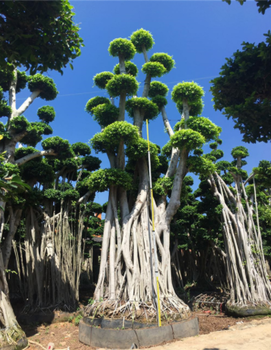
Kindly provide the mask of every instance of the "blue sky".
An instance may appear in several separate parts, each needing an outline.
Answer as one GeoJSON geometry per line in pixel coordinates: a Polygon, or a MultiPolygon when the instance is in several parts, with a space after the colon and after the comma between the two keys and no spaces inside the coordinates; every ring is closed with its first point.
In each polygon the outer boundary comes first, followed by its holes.
{"type": "MultiPolygon", "coordinates": [[[[155,45],[149,53],[149,57],[156,52],[165,52],[174,57],[176,66],[170,73],[159,79],[168,85],[169,89],[167,112],[173,126],[179,120],[180,116],[170,96],[173,86],[182,81],[194,81],[203,87],[205,92],[203,116],[207,117],[223,129],[221,136],[223,143],[221,148],[224,152],[224,160],[231,160],[231,149],[242,144],[249,149],[250,155],[246,169],[249,173],[262,159],[270,160],[270,143],[245,144],[241,142],[242,137],[238,129],[233,129],[234,123],[227,119],[218,111],[214,111],[210,86],[210,80],[218,76],[221,67],[225,62],[225,58],[231,56],[237,49],[241,49],[242,41],[257,43],[264,40],[264,35],[270,28],[271,9],[267,10],[265,15],[259,14],[254,1],[248,1],[242,6],[235,1],[230,5],[220,0],[211,1],[131,1],[71,1],[76,14],[75,21],[81,27],[80,34],[84,41],[85,46],[82,50],[81,56],[74,61],[74,71],[67,67],[64,71],[63,76],[55,72],[49,72],[48,76],[54,79],[59,91],[58,97],[49,103],[56,109],[56,119],[51,125],[55,134],[71,142],[89,142],[93,135],[100,131],[100,127],[84,110],[87,101],[94,96],[107,96],[105,91],[93,86],[93,76],[103,71],[111,71],[118,60],[109,55],[108,48],[110,41],[119,37],[127,38],[138,29],[143,28],[151,32],[155,41],[155,45]]],[[[168,137],[164,130],[161,115],[156,120],[150,123],[150,140],[162,146],[168,141],[168,137]]],[[[31,121],[37,120],[36,113],[38,108],[48,103],[38,98],[30,107],[25,116],[31,121]]],[[[140,70],[144,62],[143,55],[136,54],[133,62],[137,64],[140,70]]],[[[138,77],[141,87],[138,94],[140,96],[144,81],[144,76],[141,72],[138,77]]],[[[105,194],[98,194],[95,201],[102,202],[107,200],[105,194]]],[[[101,156],[103,168],[108,166],[105,156],[101,156]]],[[[20,100],[28,95],[25,91],[19,95],[20,100]]]]}

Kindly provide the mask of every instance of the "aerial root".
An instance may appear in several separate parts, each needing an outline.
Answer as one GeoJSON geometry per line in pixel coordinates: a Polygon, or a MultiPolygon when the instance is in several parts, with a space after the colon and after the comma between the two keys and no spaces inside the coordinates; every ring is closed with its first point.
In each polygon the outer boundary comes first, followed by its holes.
{"type": "MultiPolygon", "coordinates": [[[[99,301],[94,301],[93,304],[89,305],[85,308],[84,315],[85,317],[98,318],[104,317],[109,318],[124,318],[128,320],[151,323],[157,319],[157,311],[152,302],[125,301],[121,300],[111,300],[107,300],[99,301]]],[[[161,300],[160,308],[161,310],[161,316],[162,320],[166,321],[170,321],[180,319],[186,319],[190,317],[191,313],[189,307],[179,299],[175,297],[169,297],[169,298],[161,300]]]]}

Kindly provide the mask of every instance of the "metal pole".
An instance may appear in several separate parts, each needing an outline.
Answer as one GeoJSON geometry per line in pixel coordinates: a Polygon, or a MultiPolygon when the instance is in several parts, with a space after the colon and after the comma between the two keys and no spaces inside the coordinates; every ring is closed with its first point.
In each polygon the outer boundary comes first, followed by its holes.
{"type": "Polygon", "coordinates": [[[154,213],[153,196],[152,181],[151,166],[150,149],[149,138],[148,119],[146,121],[147,134],[148,150],[148,157],[149,177],[150,188],[151,198],[151,203],[152,223],[152,235],[153,239],[152,242],[154,251],[155,271],[156,283],[157,295],[157,299],[158,319],[158,326],[161,327],[161,319],[160,298],[159,279],[158,268],[158,264],[156,246],[156,241],[155,234],[156,236],[155,230],[154,213]]]}

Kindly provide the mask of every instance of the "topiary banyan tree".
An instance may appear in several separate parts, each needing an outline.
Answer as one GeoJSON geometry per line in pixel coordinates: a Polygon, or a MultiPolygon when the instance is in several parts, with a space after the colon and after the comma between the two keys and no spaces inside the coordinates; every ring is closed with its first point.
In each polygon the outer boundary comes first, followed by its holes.
{"type": "Polygon", "coordinates": [[[152,77],[160,77],[170,71],[175,63],[171,56],[164,53],[154,53],[148,61],[147,52],[152,48],[153,42],[151,34],[142,28],[131,35],[131,40],[117,39],[111,42],[109,50],[110,54],[119,57],[119,67],[114,69],[114,74],[106,72],[100,74],[106,78],[103,84],[97,84],[97,75],[94,79],[97,86],[106,89],[111,99],[96,97],[88,101],[86,109],[101,126],[102,130],[92,138],[91,143],[94,150],[107,154],[111,168],[94,172],[89,179],[89,186],[101,191],[110,190],[105,221],[99,275],[94,296],[94,303],[86,308],[86,315],[99,315],[118,316],[123,315],[128,318],[156,317],[156,286],[154,271],[153,249],[156,247],[158,262],[158,271],[162,316],[166,318],[187,318],[190,314],[189,307],[177,297],[172,283],[170,253],[170,224],[180,205],[180,199],[183,180],[189,170],[208,172],[214,169],[213,163],[194,154],[194,150],[200,150],[204,143],[217,138],[221,130],[206,118],[197,116],[202,108],[203,89],[195,83],[181,83],[175,86],[172,92],[172,100],[182,109],[179,123],[173,129],[169,122],[165,108],[168,89],[166,85],[156,81],[151,82],[152,77]],[[154,206],[155,242],[151,242],[148,233],[151,225],[149,200],[150,190],[147,158],[148,150],[147,141],[142,138],[143,121],[155,119],[161,112],[170,139],[161,154],[160,148],[154,144],[150,143],[150,153],[155,201],[154,206]],[[137,96],[138,83],[131,72],[129,61],[136,52],[144,54],[145,62],[141,69],[146,75],[142,97],[137,96]],[[125,121],[125,109],[133,120],[133,125],[125,121]],[[120,97],[118,109],[115,105],[114,97],[120,97]],[[196,113],[191,117],[190,110],[196,113]]]}
{"type": "MultiPolygon", "coordinates": [[[[219,161],[216,166],[217,171],[210,175],[208,181],[214,192],[215,197],[218,199],[221,206],[221,217],[223,225],[223,230],[227,267],[227,276],[230,287],[230,298],[227,304],[227,309],[228,313],[238,316],[247,316],[255,314],[266,314],[271,313],[271,285],[267,275],[262,239],[258,207],[258,200],[266,205],[266,195],[263,199],[256,189],[253,177],[260,176],[256,174],[261,172],[261,167],[254,169],[254,171],[249,177],[242,168],[246,163],[245,159],[248,155],[247,148],[240,146],[232,149],[233,162],[219,161]]],[[[216,151],[217,143],[212,152],[216,151]]]]}

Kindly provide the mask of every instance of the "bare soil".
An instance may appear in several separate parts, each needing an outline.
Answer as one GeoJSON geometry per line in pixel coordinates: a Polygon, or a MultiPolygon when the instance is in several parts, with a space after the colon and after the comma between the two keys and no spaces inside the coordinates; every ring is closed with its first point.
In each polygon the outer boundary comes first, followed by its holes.
{"type": "MultiPolygon", "coordinates": [[[[29,350],[47,349],[49,342],[54,343],[56,349],[66,349],[69,347],[70,350],[89,350],[94,349],[79,342],[78,338],[79,334],[79,328],[76,324],[78,320],[74,314],[70,314],[70,321],[36,325],[22,325],[29,341],[29,350]]],[[[249,322],[256,318],[238,318],[228,317],[223,314],[216,314],[210,310],[203,311],[202,309],[197,312],[193,312],[193,316],[198,317],[200,329],[200,335],[207,334],[211,332],[227,330],[231,327],[249,322]]]]}

